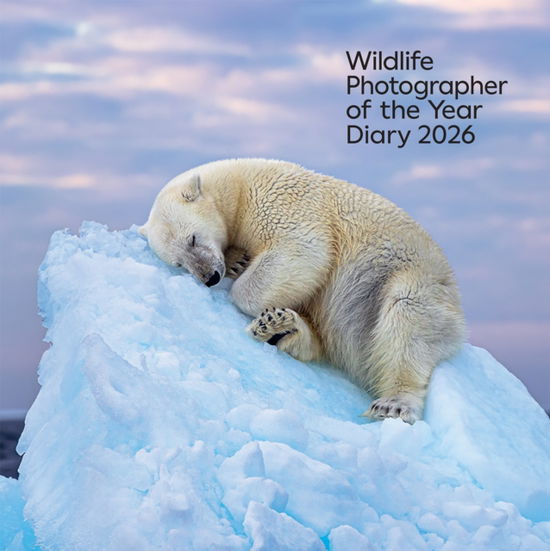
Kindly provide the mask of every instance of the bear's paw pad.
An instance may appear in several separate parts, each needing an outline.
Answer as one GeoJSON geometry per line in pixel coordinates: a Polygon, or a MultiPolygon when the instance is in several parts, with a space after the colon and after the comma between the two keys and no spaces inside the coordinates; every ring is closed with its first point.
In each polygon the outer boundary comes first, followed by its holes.
{"type": "Polygon", "coordinates": [[[297,332],[297,319],[298,315],[292,310],[284,308],[269,308],[265,310],[255,319],[251,323],[247,328],[247,332],[258,340],[274,345],[280,340],[288,335],[293,334],[297,332]]]}

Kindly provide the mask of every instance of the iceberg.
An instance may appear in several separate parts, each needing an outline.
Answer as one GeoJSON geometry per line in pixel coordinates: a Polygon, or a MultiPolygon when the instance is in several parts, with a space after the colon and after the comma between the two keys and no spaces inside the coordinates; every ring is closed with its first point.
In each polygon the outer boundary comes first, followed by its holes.
{"type": "Polygon", "coordinates": [[[435,369],[423,419],[412,426],[394,418],[376,422],[359,417],[372,399],[331,366],[300,363],[271,346],[254,341],[242,331],[249,320],[229,301],[229,281],[211,290],[156,258],[136,229],[110,232],[104,225],[84,223],[78,235],[56,231],[39,272],[39,305],[50,344],[38,367],[41,390],[29,412],[17,450],[23,455],[19,481],[0,480],[1,515],[10,521],[0,527],[0,544],[12,551],[38,549],[57,551],[223,551],[329,551],[496,550],[539,551],[550,549],[550,421],[522,384],[485,351],[465,344],[461,352],[435,369]]]}

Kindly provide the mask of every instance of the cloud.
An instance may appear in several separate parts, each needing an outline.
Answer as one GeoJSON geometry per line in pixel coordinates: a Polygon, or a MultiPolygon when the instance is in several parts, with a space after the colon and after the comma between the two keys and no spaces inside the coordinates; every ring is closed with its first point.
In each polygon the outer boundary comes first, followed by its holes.
{"type": "Polygon", "coordinates": [[[414,163],[404,170],[400,170],[395,173],[392,179],[392,184],[404,184],[420,180],[447,179],[464,179],[479,178],[483,173],[492,169],[499,165],[499,160],[491,157],[480,157],[478,158],[469,158],[465,159],[449,160],[443,163],[414,163]]]}
{"type": "Polygon", "coordinates": [[[229,55],[246,56],[250,55],[250,48],[242,43],[238,43],[225,40],[222,41],[213,36],[190,31],[180,27],[167,28],[148,25],[137,27],[117,29],[105,33],[99,38],[102,43],[111,47],[116,51],[147,54],[186,53],[192,53],[206,55],[229,55]]]}
{"type": "Polygon", "coordinates": [[[428,7],[443,11],[454,13],[471,13],[475,14],[489,12],[500,12],[515,13],[529,9],[532,10],[542,6],[538,0],[524,0],[520,3],[515,0],[446,0],[442,2],[439,0],[397,0],[397,3],[413,6],[428,7]]]}
{"type": "Polygon", "coordinates": [[[305,80],[316,81],[336,82],[341,85],[345,81],[345,77],[349,72],[349,66],[343,49],[337,48],[330,48],[318,43],[300,43],[295,46],[293,50],[294,55],[302,61],[301,65],[293,76],[297,80],[301,78],[305,80]]]}
{"type": "Polygon", "coordinates": [[[519,113],[525,115],[533,115],[538,117],[543,116],[550,116],[550,99],[546,98],[525,98],[521,99],[516,99],[500,102],[497,106],[497,110],[512,113],[519,113]]]}
{"type": "MultiPolygon", "coordinates": [[[[28,47],[24,56],[13,68],[15,79],[0,82],[0,100],[10,104],[10,111],[1,125],[13,135],[55,140],[79,138],[95,145],[101,139],[112,140],[117,137],[129,146],[147,142],[149,147],[178,147],[193,151],[208,151],[212,156],[231,149],[266,155],[287,143],[292,150],[302,134],[315,133],[324,123],[318,109],[326,97],[326,90],[337,91],[346,69],[344,52],[302,41],[285,43],[278,51],[279,57],[260,53],[250,59],[250,46],[236,41],[220,41],[210,32],[143,24],[133,29],[106,21],[100,24],[93,21],[73,24],[74,33],[41,47],[28,47]],[[94,116],[93,107],[87,113],[84,107],[101,98],[118,102],[120,112],[109,118],[94,116]],[[60,105],[66,106],[64,116],[59,117],[60,105]],[[141,137],[144,128],[150,129],[146,136],[141,137]],[[312,92],[322,88],[324,95],[312,92]],[[54,115],[49,107],[55,104],[54,115]]],[[[19,182],[36,182],[25,173],[19,179],[12,173],[3,175],[19,182]]]]}
{"type": "Polygon", "coordinates": [[[21,74],[30,74],[32,80],[25,82],[6,82],[0,84],[0,99],[7,101],[16,101],[35,96],[65,96],[69,94],[95,94],[99,96],[128,99],[133,94],[145,92],[160,92],[178,96],[198,95],[216,77],[209,65],[175,63],[171,64],[158,64],[141,60],[135,57],[123,57],[115,55],[96,59],[91,67],[80,67],[66,62],[50,63],[43,63],[35,61],[20,68],[21,74]],[[59,68],[63,68],[65,72],[84,77],[80,80],[64,81],[50,78],[59,74],[59,68]]]}
{"type": "Polygon", "coordinates": [[[220,110],[230,115],[232,119],[235,117],[244,118],[256,123],[267,123],[277,118],[283,118],[290,121],[291,114],[288,110],[279,105],[265,101],[245,98],[241,97],[219,96],[215,103],[220,110]]]}
{"type": "Polygon", "coordinates": [[[549,22],[549,15],[548,6],[541,0],[524,0],[520,2],[515,0],[394,0],[395,3],[418,8],[426,8],[449,15],[448,25],[455,28],[472,29],[507,27],[546,27],[549,22]]]}
{"type": "MultiPolygon", "coordinates": [[[[93,171],[75,171],[74,167],[66,166],[65,159],[59,159],[55,162],[48,162],[39,156],[4,154],[0,154],[0,186],[23,186],[42,187],[58,189],[93,189],[99,191],[106,191],[115,196],[118,189],[120,194],[126,193],[125,187],[121,186],[122,179],[120,175],[104,170],[98,170],[95,166],[93,171]]],[[[151,178],[144,174],[128,174],[125,179],[134,189],[151,186],[151,178]]]]}
{"type": "Polygon", "coordinates": [[[19,172],[12,173],[6,172],[0,172],[0,186],[6,185],[15,186],[23,185],[26,186],[43,186],[61,189],[72,189],[99,188],[101,181],[99,175],[95,174],[75,173],[57,176],[47,175],[28,174],[19,172]]]}
{"type": "Polygon", "coordinates": [[[30,2],[22,3],[15,0],[4,0],[2,7],[2,19],[7,22],[26,21],[44,21],[52,18],[52,8],[47,2],[39,3],[32,3],[30,2]]]}
{"type": "MultiPolygon", "coordinates": [[[[60,175],[45,174],[33,173],[0,171],[0,186],[41,186],[59,189],[79,189],[92,188],[99,189],[105,185],[109,186],[109,184],[101,174],[71,173],[60,175]]],[[[111,178],[111,184],[113,183],[111,178]]]]}
{"type": "Polygon", "coordinates": [[[422,179],[427,179],[442,178],[445,171],[441,165],[433,164],[414,164],[406,171],[401,171],[396,174],[394,181],[397,183],[402,183],[422,179]]]}

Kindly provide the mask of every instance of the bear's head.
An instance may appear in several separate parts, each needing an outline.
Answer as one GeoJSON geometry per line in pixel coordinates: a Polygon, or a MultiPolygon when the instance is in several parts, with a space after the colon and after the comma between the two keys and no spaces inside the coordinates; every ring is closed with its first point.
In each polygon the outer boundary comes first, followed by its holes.
{"type": "Polygon", "coordinates": [[[225,264],[223,251],[227,243],[227,232],[225,223],[213,199],[202,192],[200,178],[197,174],[189,175],[184,173],[172,181],[160,192],[153,205],[148,221],[140,229],[140,233],[147,237],[150,246],[161,259],[170,265],[184,268],[207,286],[214,286],[225,276],[225,264]]]}

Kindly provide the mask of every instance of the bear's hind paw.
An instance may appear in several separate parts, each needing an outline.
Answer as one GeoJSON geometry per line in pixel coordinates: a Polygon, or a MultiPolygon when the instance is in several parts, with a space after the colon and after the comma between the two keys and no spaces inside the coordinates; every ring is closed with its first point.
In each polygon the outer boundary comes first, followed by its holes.
{"type": "Polygon", "coordinates": [[[255,319],[251,323],[246,329],[255,339],[275,345],[283,338],[298,331],[297,326],[297,314],[292,310],[284,308],[271,308],[265,310],[255,319]]]}
{"type": "Polygon", "coordinates": [[[411,399],[405,396],[396,395],[389,397],[382,397],[373,401],[370,408],[361,415],[377,420],[381,420],[387,418],[400,418],[407,423],[412,424],[421,417],[419,407],[416,399],[411,399]]]}

